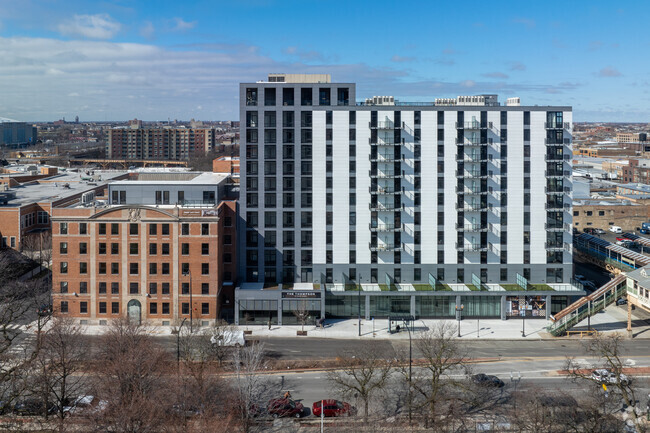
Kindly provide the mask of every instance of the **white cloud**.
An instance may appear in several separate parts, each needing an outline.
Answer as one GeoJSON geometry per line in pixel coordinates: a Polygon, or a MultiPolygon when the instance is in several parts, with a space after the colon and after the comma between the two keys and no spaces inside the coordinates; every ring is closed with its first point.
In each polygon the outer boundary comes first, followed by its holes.
{"type": "Polygon", "coordinates": [[[155,27],[154,26],[150,21],[146,21],[140,29],[140,35],[143,37],[147,39],[152,39],[154,35],[155,31],[155,27]]]}
{"type": "Polygon", "coordinates": [[[405,62],[411,62],[415,60],[415,57],[405,56],[393,55],[391,59],[392,62],[400,63],[405,62]]]}
{"type": "Polygon", "coordinates": [[[179,17],[176,17],[172,20],[174,21],[174,25],[173,30],[176,31],[184,31],[193,29],[196,26],[197,22],[195,21],[190,22],[186,21],[179,17]]]}
{"type": "Polygon", "coordinates": [[[598,76],[603,77],[618,77],[622,75],[617,69],[608,66],[604,68],[599,71],[598,76]]]}
{"type": "Polygon", "coordinates": [[[61,34],[71,36],[80,36],[93,39],[110,39],[121,30],[121,24],[113,19],[107,14],[97,14],[95,15],[74,15],[72,19],[60,23],[57,28],[61,34]]]}

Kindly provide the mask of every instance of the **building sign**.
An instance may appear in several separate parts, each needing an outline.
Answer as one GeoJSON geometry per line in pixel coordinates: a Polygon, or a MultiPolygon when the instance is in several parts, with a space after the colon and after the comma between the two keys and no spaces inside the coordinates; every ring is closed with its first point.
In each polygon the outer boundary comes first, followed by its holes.
{"type": "Polygon", "coordinates": [[[295,299],[316,298],[321,298],[321,291],[291,291],[289,292],[282,292],[282,298],[289,299],[295,299]]]}
{"type": "Polygon", "coordinates": [[[206,209],[202,210],[202,216],[206,217],[209,216],[218,216],[218,210],[216,209],[206,209]]]}
{"type": "Polygon", "coordinates": [[[199,210],[182,210],[182,216],[186,217],[195,216],[201,216],[201,211],[199,210]]]}

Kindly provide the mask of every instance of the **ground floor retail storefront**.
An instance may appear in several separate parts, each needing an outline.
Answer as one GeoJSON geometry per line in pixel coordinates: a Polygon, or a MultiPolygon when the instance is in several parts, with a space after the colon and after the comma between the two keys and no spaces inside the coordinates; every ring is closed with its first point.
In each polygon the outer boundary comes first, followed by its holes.
{"type": "Polygon", "coordinates": [[[306,315],[305,323],[314,325],[320,317],[331,318],[386,318],[390,316],[411,316],[430,319],[454,319],[459,316],[470,318],[500,318],[504,320],[511,318],[527,317],[545,319],[560,311],[577,298],[586,294],[579,289],[557,292],[524,291],[520,292],[456,291],[451,292],[417,291],[408,292],[363,290],[359,291],[328,291],[318,285],[308,284],[295,285],[290,288],[275,287],[266,289],[260,284],[244,284],[235,290],[235,323],[239,325],[278,325],[299,324],[306,315]]]}

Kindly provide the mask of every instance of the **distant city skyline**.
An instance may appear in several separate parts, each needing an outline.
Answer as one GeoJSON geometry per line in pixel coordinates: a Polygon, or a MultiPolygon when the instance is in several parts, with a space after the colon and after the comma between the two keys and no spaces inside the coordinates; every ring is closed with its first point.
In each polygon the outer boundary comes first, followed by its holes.
{"type": "Polygon", "coordinates": [[[376,2],[243,0],[235,2],[191,1],[179,6],[178,2],[115,1],[93,2],[73,1],[0,0],[0,116],[25,121],[48,121],[79,116],[80,121],[120,121],[136,117],[145,120],[238,120],[238,83],[264,80],[269,72],[306,73],[329,73],[335,82],[356,82],[359,100],[380,93],[405,101],[430,101],[439,97],[497,92],[502,103],[508,97],[519,96],[525,105],[573,105],[575,121],[650,122],[650,82],[647,78],[649,37],[646,31],[646,17],[650,15],[650,4],[638,0],[616,3],[602,1],[580,2],[545,1],[526,4],[507,1],[484,2],[466,1],[461,7],[449,2],[376,2]]]}

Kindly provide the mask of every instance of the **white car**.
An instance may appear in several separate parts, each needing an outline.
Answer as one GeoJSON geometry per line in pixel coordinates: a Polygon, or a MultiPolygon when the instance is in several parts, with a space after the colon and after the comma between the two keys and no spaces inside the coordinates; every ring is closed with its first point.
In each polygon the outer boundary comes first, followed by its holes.
{"type": "Polygon", "coordinates": [[[622,228],[618,226],[611,226],[610,228],[609,226],[609,231],[615,233],[622,233],[622,228]]]}
{"type": "Polygon", "coordinates": [[[617,375],[607,369],[597,369],[592,372],[591,378],[597,382],[601,384],[616,384],[620,383],[624,385],[628,384],[629,380],[626,375],[623,374],[617,375]]]}
{"type": "Polygon", "coordinates": [[[71,415],[77,415],[82,412],[87,413],[91,413],[103,411],[107,407],[107,402],[103,400],[100,400],[91,395],[83,395],[78,397],[74,400],[70,406],[65,406],[63,411],[71,415]]]}
{"type": "Polygon", "coordinates": [[[211,344],[221,346],[232,346],[241,347],[245,346],[245,340],[243,331],[223,331],[223,332],[212,335],[210,340],[211,344]]]}

